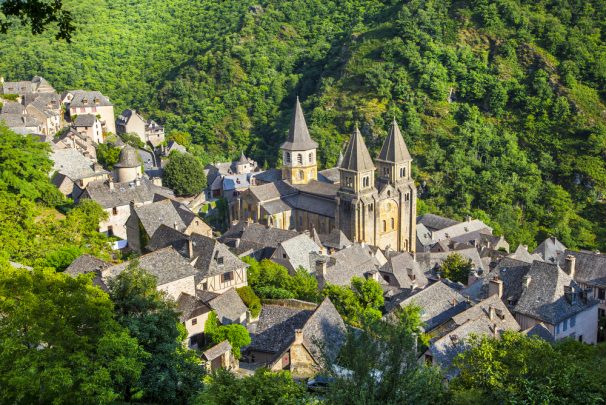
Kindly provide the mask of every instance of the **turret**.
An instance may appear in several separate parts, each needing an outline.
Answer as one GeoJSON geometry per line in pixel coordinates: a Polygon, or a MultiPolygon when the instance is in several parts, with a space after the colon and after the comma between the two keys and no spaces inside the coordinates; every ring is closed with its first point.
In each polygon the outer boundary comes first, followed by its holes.
{"type": "Polygon", "coordinates": [[[133,182],[142,175],[142,171],[140,159],[136,149],[130,145],[126,145],[120,153],[119,162],[115,166],[117,174],[117,179],[118,183],[133,182]]]}
{"type": "Polygon", "coordinates": [[[293,114],[287,139],[281,146],[283,156],[282,179],[295,184],[306,184],[312,180],[317,180],[317,169],[316,150],[318,145],[310,136],[298,97],[297,97],[294,114],[293,114]]]}
{"type": "Polygon", "coordinates": [[[383,184],[395,184],[399,182],[407,181],[411,181],[411,165],[412,159],[403,138],[397,123],[394,119],[376,161],[378,172],[379,182],[383,184]]]}

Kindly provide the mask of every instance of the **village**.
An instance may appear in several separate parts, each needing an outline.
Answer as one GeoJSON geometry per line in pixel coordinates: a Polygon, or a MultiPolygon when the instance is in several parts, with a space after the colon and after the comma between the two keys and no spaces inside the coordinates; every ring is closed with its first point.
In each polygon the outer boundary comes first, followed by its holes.
{"type": "Polygon", "coordinates": [[[110,99],[96,90],[72,90],[59,94],[44,78],[36,76],[31,81],[7,82],[0,78],[1,120],[15,133],[33,136],[49,145],[54,166],[49,176],[61,193],[75,202],[93,200],[107,213],[107,219],[98,224],[98,231],[110,237],[117,261],[111,263],[86,254],[77,258],[63,271],[71,276],[94,273],[94,283],[102,289],[133,262],[157,279],[157,288],[174,301],[186,330],[188,348],[198,351],[208,371],[225,368],[246,376],[258,369],[289,370],[295,378],[307,379],[322,373],[326,356],[336,358],[351,324],[327,292],[333,285],[347,289],[361,280],[381,287],[380,318],[390,323],[406,306],[419,306],[425,334],[430,338],[425,350],[417,356],[419,362],[440,366],[448,377],[456,375],[452,360],[467,348],[467,339],[474,335],[499,337],[504,331],[515,331],[551,342],[570,339],[593,345],[606,339],[606,256],[596,251],[571,251],[555,237],[548,237],[534,251],[521,244],[513,251],[505,236],[493,234],[493,229],[481,220],[469,217],[461,221],[429,213],[417,214],[417,188],[412,169],[413,161],[396,120],[389,124],[388,133],[377,157],[371,156],[356,126],[335,167],[318,170],[317,151],[319,146],[308,129],[303,109],[297,98],[288,135],[280,148],[282,167],[265,169],[242,152],[237,160],[208,164],[204,169],[208,186],[191,196],[179,196],[163,182],[163,170],[174,156],[188,153],[186,147],[168,139],[162,126],[131,108],[117,113],[110,99]],[[293,277],[303,272],[317,282],[317,300],[312,302],[288,296],[257,299],[249,283],[251,266],[263,268],[274,264],[282,267],[293,277]],[[236,349],[229,340],[212,343],[205,337],[205,328],[214,318],[221,325],[243,325],[250,337],[250,343],[236,349]],[[98,150],[111,137],[120,150],[117,164],[106,168],[97,160],[98,150]]]}

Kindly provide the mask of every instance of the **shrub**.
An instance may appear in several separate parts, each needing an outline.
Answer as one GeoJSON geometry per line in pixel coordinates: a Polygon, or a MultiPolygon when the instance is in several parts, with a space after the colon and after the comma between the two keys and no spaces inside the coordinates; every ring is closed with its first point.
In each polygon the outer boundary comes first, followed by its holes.
{"type": "Polygon", "coordinates": [[[237,289],[238,294],[242,300],[251,312],[252,317],[256,318],[260,314],[261,310],[261,301],[259,297],[255,293],[253,289],[249,286],[245,286],[237,289]]]}

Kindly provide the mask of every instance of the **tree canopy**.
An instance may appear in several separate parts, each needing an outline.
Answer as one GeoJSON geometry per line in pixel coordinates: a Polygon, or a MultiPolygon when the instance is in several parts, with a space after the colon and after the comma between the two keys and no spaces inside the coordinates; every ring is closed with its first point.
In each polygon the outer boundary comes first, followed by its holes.
{"type": "Polygon", "coordinates": [[[460,282],[467,285],[469,275],[472,268],[472,264],[470,259],[464,257],[460,254],[455,252],[450,254],[449,254],[442,264],[440,266],[441,276],[456,282],[460,282]]]}
{"type": "Polygon", "coordinates": [[[170,154],[170,159],[164,170],[163,179],[165,185],[170,188],[179,196],[190,196],[198,194],[203,191],[207,184],[203,166],[197,158],[190,154],[175,151],[170,154]]]}

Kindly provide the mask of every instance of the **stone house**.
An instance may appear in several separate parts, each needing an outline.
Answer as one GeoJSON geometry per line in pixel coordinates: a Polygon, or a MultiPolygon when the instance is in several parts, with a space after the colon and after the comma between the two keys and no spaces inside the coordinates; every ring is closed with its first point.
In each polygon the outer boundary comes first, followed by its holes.
{"type": "Polygon", "coordinates": [[[28,115],[36,119],[41,125],[41,132],[46,135],[53,136],[62,128],[63,120],[60,98],[57,93],[42,93],[33,95],[31,95],[36,97],[29,103],[29,99],[34,97],[28,96],[24,97],[25,108],[28,115]]]}
{"type": "Polygon", "coordinates": [[[209,306],[216,314],[219,322],[224,325],[233,324],[246,324],[249,320],[249,316],[247,308],[237,292],[234,288],[231,288],[220,294],[204,290],[197,290],[197,299],[209,306]]]}
{"type": "Polygon", "coordinates": [[[287,268],[290,274],[294,274],[300,267],[309,272],[315,271],[315,261],[312,259],[321,252],[321,247],[316,244],[307,234],[303,233],[285,241],[280,242],[270,259],[275,262],[287,268]]]}
{"type": "Polygon", "coordinates": [[[96,145],[91,138],[84,134],[79,133],[76,129],[70,127],[67,131],[60,136],[52,139],[51,144],[53,149],[74,149],[84,156],[94,161],[97,161],[96,150],[96,145]]]}
{"type": "Polygon", "coordinates": [[[113,104],[110,102],[109,98],[97,91],[72,90],[63,94],[62,99],[64,105],[72,120],[74,116],[84,114],[91,114],[99,117],[104,133],[116,133],[114,110],[113,104]]]}
{"type": "Polygon", "coordinates": [[[0,86],[1,94],[17,94],[22,97],[31,94],[54,93],[55,89],[43,78],[39,76],[34,76],[31,81],[16,81],[18,82],[5,81],[3,77],[0,77],[0,86]]]}
{"type": "Polygon", "coordinates": [[[208,305],[193,295],[186,293],[181,293],[176,302],[178,311],[180,312],[180,320],[184,325],[187,331],[187,341],[188,347],[193,348],[199,347],[201,338],[203,336],[205,324],[208,319],[209,315],[212,310],[208,305]]]}
{"type": "Polygon", "coordinates": [[[164,142],[165,138],[164,128],[152,120],[146,120],[138,113],[134,110],[126,109],[118,117],[116,121],[116,129],[118,134],[123,134],[132,133],[138,135],[139,139],[145,144],[150,143],[153,147],[157,147],[164,142]]]}
{"type": "MultiPolygon", "coordinates": [[[[184,257],[171,247],[167,247],[138,257],[139,267],[158,279],[157,280],[157,289],[164,292],[175,301],[176,301],[183,292],[195,297],[196,291],[196,280],[197,272],[184,257]]],[[[129,262],[125,262],[107,268],[102,270],[102,278],[106,281],[117,276],[128,267],[129,262]]]]}
{"type": "Polygon", "coordinates": [[[77,200],[90,183],[107,181],[111,175],[99,165],[95,163],[90,159],[84,156],[79,151],[71,149],[57,149],[52,152],[50,157],[53,162],[53,170],[51,174],[51,181],[59,190],[63,195],[77,200]]]}
{"type": "Polygon", "coordinates": [[[250,326],[251,336],[251,343],[245,350],[247,358],[257,367],[266,367],[272,371],[289,370],[296,378],[307,377],[317,374],[325,365],[326,357],[334,361],[345,339],[345,325],[342,319],[329,299],[325,298],[319,306],[309,303],[295,302],[289,305],[285,301],[284,305],[264,305],[261,312],[258,322],[250,326]]]}
{"type": "Polygon", "coordinates": [[[86,254],[75,259],[62,273],[69,275],[74,278],[81,274],[85,274],[94,273],[93,284],[106,292],[110,292],[101,275],[102,270],[112,266],[112,264],[90,255],[86,254]]]}
{"type": "Polygon", "coordinates": [[[74,119],[72,123],[72,127],[80,134],[89,139],[94,143],[98,144],[104,141],[102,128],[101,121],[95,115],[91,114],[80,114],[74,119]]]}
{"type": "Polygon", "coordinates": [[[379,275],[379,268],[382,266],[372,248],[368,245],[356,243],[352,245],[325,257],[318,257],[316,260],[315,273],[318,280],[319,287],[322,288],[327,284],[343,286],[350,286],[352,277],[372,278],[381,284],[385,285],[389,284],[379,275]]]}
{"type": "Polygon", "coordinates": [[[205,362],[206,371],[210,373],[222,368],[231,370],[238,369],[239,365],[232,353],[232,345],[226,340],[210,348],[203,352],[202,358],[205,362]]]}
{"type": "Polygon", "coordinates": [[[140,253],[145,249],[148,242],[160,226],[165,225],[180,231],[187,235],[194,233],[207,236],[212,238],[212,229],[200,218],[184,205],[174,200],[168,199],[162,200],[143,205],[132,207],[130,216],[126,223],[127,237],[129,248],[136,252],[140,253]]]}
{"type": "Polygon", "coordinates": [[[410,253],[404,252],[389,252],[387,255],[387,261],[379,269],[380,274],[389,285],[401,289],[423,289],[428,283],[428,279],[422,271],[418,263],[410,253]]]}
{"type": "Polygon", "coordinates": [[[233,252],[238,255],[247,255],[259,260],[271,258],[280,243],[295,237],[299,234],[295,231],[279,229],[260,224],[244,222],[237,222],[228,229],[219,239],[223,243],[230,247],[233,252]]]}

